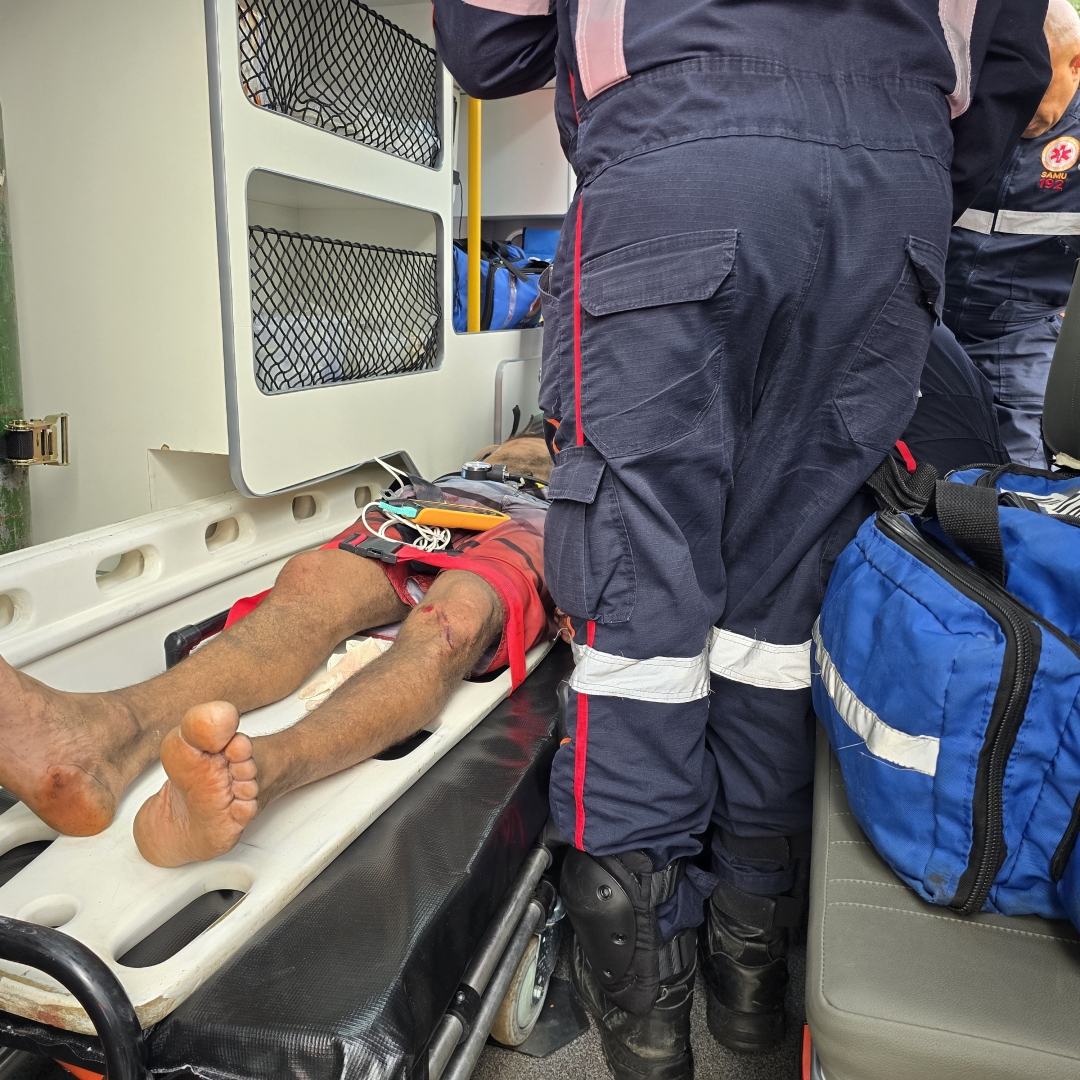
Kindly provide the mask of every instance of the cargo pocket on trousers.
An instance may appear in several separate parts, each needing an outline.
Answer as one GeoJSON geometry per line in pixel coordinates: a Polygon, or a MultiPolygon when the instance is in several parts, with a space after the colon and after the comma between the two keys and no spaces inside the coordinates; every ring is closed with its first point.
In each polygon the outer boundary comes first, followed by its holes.
{"type": "Polygon", "coordinates": [[[737,230],[710,230],[671,235],[627,246],[586,261],[580,270],[582,423],[590,441],[610,457],[647,452],[667,446],[696,429],[718,390],[725,337],[734,300],[737,230]]]}
{"type": "Polygon", "coordinates": [[[944,254],[935,244],[909,236],[901,277],[858,349],[840,383],[836,398],[837,407],[852,441],[886,453],[900,435],[914,411],[932,329],[940,318],[944,294],[944,254]]]}
{"type": "Polygon", "coordinates": [[[553,470],[547,491],[551,503],[545,527],[545,570],[548,588],[557,606],[567,614],[605,624],[627,622],[632,616],[636,598],[636,575],[631,547],[620,507],[616,481],[603,457],[591,446],[564,447],[553,470]]]}

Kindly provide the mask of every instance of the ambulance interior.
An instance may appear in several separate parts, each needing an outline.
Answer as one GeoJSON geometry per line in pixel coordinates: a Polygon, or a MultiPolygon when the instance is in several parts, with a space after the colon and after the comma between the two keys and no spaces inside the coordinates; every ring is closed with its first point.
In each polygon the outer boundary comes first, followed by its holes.
{"type": "MultiPolygon", "coordinates": [[[[335,537],[389,483],[386,463],[429,478],[455,471],[481,447],[502,440],[536,413],[543,328],[456,333],[454,240],[469,234],[506,242],[526,228],[559,229],[575,187],[552,117],[553,88],[473,108],[436,57],[428,0],[97,0],[0,0],[0,205],[9,215],[24,417],[39,418],[61,464],[6,471],[5,484],[28,484],[30,506],[0,491],[0,652],[11,664],[62,690],[102,691],[151,677],[219,631],[232,602],[270,587],[287,558],[335,537]],[[318,53],[326,85],[295,91],[296,67],[318,53]]],[[[407,743],[275,803],[228,856],[170,871],[149,865],[134,850],[130,821],[164,774],[152,765],[126,794],[114,824],[96,838],[61,837],[0,789],[0,1078],[196,1076],[203,1080],[607,1077],[596,1034],[572,1004],[559,954],[564,925],[542,832],[547,816],[546,774],[558,739],[559,687],[572,668],[568,648],[534,647],[527,680],[512,694],[509,674],[463,683],[439,718],[407,743]]],[[[1080,1032],[1072,1019],[1080,977],[1080,936],[1065,923],[954,913],[922,903],[877,857],[847,810],[837,762],[819,736],[812,890],[806,946],[794,956],[788,1041],[779,1053],[745,1060],[718,1048],[695,1015],[699,1077],[840,1080],[997,1080],[1080,1076],[1080,1032]]],[[[1080,301],[1071,303],[1052,379],[1054,449],[1080,458],[1080,301]]],[[[248,733],[279,731],[304,711],[296,696],[243,718],[248,733]]]]}

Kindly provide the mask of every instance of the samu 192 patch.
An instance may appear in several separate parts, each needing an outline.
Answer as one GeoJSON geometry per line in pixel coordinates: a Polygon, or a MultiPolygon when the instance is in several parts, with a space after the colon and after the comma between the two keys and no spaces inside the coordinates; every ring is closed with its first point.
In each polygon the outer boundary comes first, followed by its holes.
{"type": "Polygon", "coordinates": [[[1073,137],[1063,136],[1052,141],[1044,147],[1042,155],[1042,163],[1045,170],[1055,173],[1065,173],[1080,161],[1080,141],[1073,137]]]}

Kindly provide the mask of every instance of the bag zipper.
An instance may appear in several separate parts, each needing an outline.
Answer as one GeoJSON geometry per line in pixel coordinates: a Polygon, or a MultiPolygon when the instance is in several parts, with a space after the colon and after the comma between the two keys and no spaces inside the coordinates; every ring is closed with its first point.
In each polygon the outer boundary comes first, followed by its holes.
{"type": "Polygon", "coordinates": [[[971,855],[949,907],[966,916],[982,909],[1008,852],[1003,835],[1003,785],[1006,766],[1024,717],[1041,650],[1041,635],[1036,622],[1020,603],[983,572],[938,549],[902,515],[877,514],[876,527],[894,543],[931,568],[958,591],[981,606],[1001,627],[1007,640],[1000,679],[976,773],[972,820],[973,831],[971,855]]]}

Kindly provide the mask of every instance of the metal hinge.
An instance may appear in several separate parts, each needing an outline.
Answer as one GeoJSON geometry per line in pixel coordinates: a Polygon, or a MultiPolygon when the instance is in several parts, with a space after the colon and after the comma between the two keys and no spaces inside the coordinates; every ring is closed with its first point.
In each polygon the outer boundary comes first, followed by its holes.
{"type": "Polygon", "coordinates": [[[17,466],[27,466],[40,464],[65,466],[69,464],[68,427],[68,413],[48,415],[42,420],[12,420],[0,435],[0,457],[17,466]]]}

